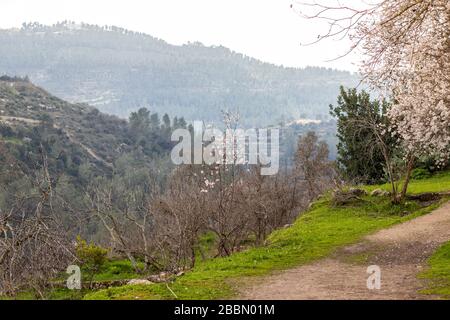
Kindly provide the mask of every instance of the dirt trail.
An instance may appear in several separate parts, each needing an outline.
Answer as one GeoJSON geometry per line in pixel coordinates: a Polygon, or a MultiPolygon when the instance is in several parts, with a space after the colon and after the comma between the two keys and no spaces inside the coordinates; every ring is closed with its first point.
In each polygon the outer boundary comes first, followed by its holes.
{"type": "MultiPolygon", "coordinates": [[[[71,142],[78,145],[82,148],[93,158],[98,161],[102,163],[109,168],[113,168],[113,164],[108,162],[101,157],[96,154],[93,150],[79,141],[68,131],[64,129],[58,125],[54,124],[54,128],[62,130],[66,135],[71,142]]],[[[13,124],[16,122],[23,122],[32,125],[37,125],[42,122],[39,120],[32,119],[20,117],[4,116],[0,116],[0,122],[4,122],[6,123],[13,124]]]]}
{"type": "Polygon", "coordinates": [[[41,123],[41,121],[39,120],[32,119],[20,117],[10,116],[0,116],[0,122],[4,122],[9,124],[13,124],[16,122],[21,122],[26,123],[32,125],[37,125],[41,123]]]}
{"type": "Polygon", "coordinates": [[[79,145],[82,148],[93,158],[98,161],[102,163],[106,166],[112,169],[114,167],[113,164],[108,162],[101,157],[96,154],[93,150],[85,145],[79,141],[68,131],[64,129],[58,125],[54,124],[55,129],[63,130],[62,131],[72,143],[79,145]]]}
{"type": "Polygon", "coordinates": [[[378,232],[367,237],[359,243],[343,248],[331,257],[303,266],[266,277],[241,292],[241,299],[281,300],[290,299],[298,300],[309,299],[412,299],[430,299],[438,297],[423,295],[418,292],[425,284],[417,278],[417,274],[426,267],[426,259],[443,243],[450,240],[450,202],[429,214],[399,225],[378,232]],[[368,290],[366,283],[369,276],[366,272],[369,265],[378,265],[381,269],[381,290],[368,290]]]}

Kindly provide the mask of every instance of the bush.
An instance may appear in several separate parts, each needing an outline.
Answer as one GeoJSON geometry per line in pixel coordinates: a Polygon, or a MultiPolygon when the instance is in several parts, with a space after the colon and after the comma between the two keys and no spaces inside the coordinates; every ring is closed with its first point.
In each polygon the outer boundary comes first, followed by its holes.
{"type": "Polygon", "coordinates": [[[78,235],[76,242],[76,255],[79,260],[84,273],[85,272],[89,275],[89,279],[92,280],[93,276],[100,271],[101,267],[105,264],[108,251],[106,249],[96,245],[92,243],[89,244],[78,235]]]}
{"type": "Polygon", "coordinates": [[[411,175],[412,179],[417,180],[425,179],[431,177],[431,173],[426,169],[422,168],[417,168],[413,170],[411,175]]]}

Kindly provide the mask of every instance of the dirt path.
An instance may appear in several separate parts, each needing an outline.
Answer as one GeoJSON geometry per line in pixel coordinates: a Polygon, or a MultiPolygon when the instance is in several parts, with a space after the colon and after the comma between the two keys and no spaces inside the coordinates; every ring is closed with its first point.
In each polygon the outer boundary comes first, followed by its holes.
{"type": "Polygon", "coordinates": [[[54,124],[54,127],[57,129],[62,130],[63,133],[66,134],[67,138],[73,143],[78,145],[86,151],[91,157],[100,162],[106,166],[112,169],[114,168],[113,164],[108,162],[101,157],[96,154],[93,150],[85,145],[79,141],[68,131],[64,129],[58,125],[54,124]]]}
{"type": "Polygon", "coordinates": [[[11,116],[0,116],[0,122],[4,122],[8,124],[13,124],[17,122],[21,122],[26,123],[32,125],[38,125],[42,122],[39,120],[31,119],[27,118],[11,116]]]}
{"type": "Polygon", "coordinates": [[[417,279],[417,274],[425,268],[427,258],[443,243],[450,240],[450,202],[429,214],[399,225],[378,232],[365,238],[362,242],[342,249],[331,257],[320,261],[266,277],[241,292],[241,299],[281,300],[290,299],[298,300],[314,299],[428,299],[437,297],[423,295],[417,292],[423,287],[424,283],[417,279]],[[381,269],[381,290],[367,290],[367,269],[368,265],[378,265],[381,269]]]}
{"type": "MultiPolygon", "coordinates": [[[[54,129],[59,129],[63,131],[71,142],[78,145],[82,148],[93,158],[98,161],[102,163],[109,168],[113,168],[113,164],[108,162],[101,157],[96,154],[93,150],[85,145],[79,141],[69,132],[58,125],[54,124],[54,129]]],[[[13,124],[16,122],[21,122],[26,123],[32,125],[37,125],[41,123],[41,121],[27,118],[19,117],[4,116],[0,116],[0,122],[4,122],[9,124],[13,124]]]]}

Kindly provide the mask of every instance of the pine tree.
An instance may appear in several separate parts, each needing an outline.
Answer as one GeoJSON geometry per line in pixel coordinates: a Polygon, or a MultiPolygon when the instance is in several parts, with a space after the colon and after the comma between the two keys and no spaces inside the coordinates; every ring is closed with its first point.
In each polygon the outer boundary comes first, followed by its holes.
{"type": "MultiPolygon", "coordinates": [[[[386,114],[390,104],[386,101],[371,101],[370,96],[367,92],[363,91],[358,93],[356,89],[350,89],[346,91],[342,86],[341,88],[336,107],[330,104],[330,114],[337,119],[337,135],[339,142],[337,146],[338,154],[337,160],[340,170],[346,179],[366,183],[377,183],[383,181],[385,177],[384,165],[385,161],[377,143],[375,143],[376,139],[373,129],[359,124],[365,124],[368,118],[382,126],[387,125],[387,119],[386,114]]],[[[387,141],[392,147],[393,141],[387,141]]]]}

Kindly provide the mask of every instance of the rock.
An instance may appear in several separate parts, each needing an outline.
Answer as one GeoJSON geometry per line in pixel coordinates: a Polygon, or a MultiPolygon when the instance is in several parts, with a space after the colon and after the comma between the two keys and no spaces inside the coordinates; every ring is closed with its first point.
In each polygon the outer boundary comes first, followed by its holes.
{"type": "Polygon", "coordinates": [[[357,188],[350,188],[349,191],[350,194],[360,197],[358,196],[361,196],[367,195],[367,192],[365,190],[357,188]]]}
{"type": "Polygon", "coordinates": [[[165,272],[161,272],[159,275],[159,277],[162,281],[166,281],[169,277],[169,273],[165,272]]]}
{"type": "Polygon", "coordinates": [[[168,281],[170,277],[168,273],[164,272],[159,273],[161,274],[155,275],[151,275],[147,278],[151,281],[155,283],[160,283],[168,281]]]}
{"type": "Polygon", "coordinates": [[[172,271],[174,272],[172,273],[166,272],[162,272],[156,275],[151,275],[147,277],[148,280],[153,283],[162,283],[167,282],[174,279],[174,277],[179,277],[184,275],[185,273],[185,271],[181,268],[177,270],[172,271]]]}
{"type": "Polygon", "coordinates": [[[388,196],[390,193],[387,191],[380,189],[376,189],[372,191],[370,195],[373,197],[379,197],[388,196]]]}
{"type": "Polygon", "coordinates": [[[148,277],[149,281],[156,283],[158,283],[162,282],[158,275],[151,275],[149,276],[148,277]]]}
{"type": "Polygon", "coordinates": [[[345,205],[354,203],[362,200],[358,195],[353,192],[349,191],[337,190],[333,193],[332,201],[331,199],[333,205],[336,206],[343,206],[345,205]]]}
{"type": "Polygon", "coordinates": [[[150,281],[145,279],[133,279],[127,282],[128,285],[149,285],[154,284],[150,281]]]}
{"type": "Polygon", "coordinates": [[[176,276],[179,277],[184,275],[186,273],[183,271],[181,271],[177,273],[176,276]]]}

